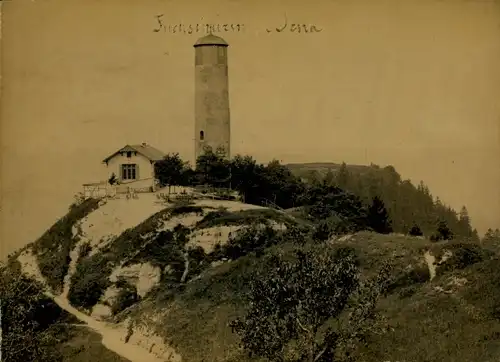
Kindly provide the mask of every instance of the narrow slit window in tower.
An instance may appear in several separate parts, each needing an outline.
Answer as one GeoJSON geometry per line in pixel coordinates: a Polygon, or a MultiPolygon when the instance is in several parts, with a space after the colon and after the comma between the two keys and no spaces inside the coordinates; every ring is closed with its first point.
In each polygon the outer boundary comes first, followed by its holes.
{"type": "Polygon", "coordinates": [[[203,141],[204,139],[204,131],[200,131],[200,140],[203,141]]]}

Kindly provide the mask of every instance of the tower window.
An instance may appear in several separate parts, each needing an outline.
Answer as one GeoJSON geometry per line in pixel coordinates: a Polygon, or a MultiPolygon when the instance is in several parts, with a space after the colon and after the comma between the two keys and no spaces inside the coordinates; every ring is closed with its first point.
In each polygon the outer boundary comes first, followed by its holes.
{"type": "Polygon", "coordinates": [[[218,50],[217,54],[218,56],[217,60],[218,64],[225,64],[226,62],[226,48],[222,47],[219,47],[218,50]]]}
{"type": "Polygon", "coordinates": [[[132,154],[131,150],[130,152],[129,150],[127,153],[127,158],[131,158],[132,154]]]}
{"type": "Polygon", "coordinates": [[[200,140],[203,141],[204,139],[204,131],[200,131],[200,140]]]}
{"type": "Polygon", "coordinates": [[[202,51],[203,50],[200,49],[196,50],[195,57],[195,65],[201,65],[202,63],[202,51]]]}

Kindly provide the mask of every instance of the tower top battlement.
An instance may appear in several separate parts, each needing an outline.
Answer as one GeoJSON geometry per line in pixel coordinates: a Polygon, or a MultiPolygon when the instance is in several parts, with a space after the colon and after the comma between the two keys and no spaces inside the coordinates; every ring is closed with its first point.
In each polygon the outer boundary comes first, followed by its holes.
{"type": "Polygon", "coordinates": [[[229,46],[227,42],[223,39],[222,38],[217,36],[211,33],[197,40],[195,44],[194,43],[194,47],[205,46],[222,46],[227,47],[229,46]]]}

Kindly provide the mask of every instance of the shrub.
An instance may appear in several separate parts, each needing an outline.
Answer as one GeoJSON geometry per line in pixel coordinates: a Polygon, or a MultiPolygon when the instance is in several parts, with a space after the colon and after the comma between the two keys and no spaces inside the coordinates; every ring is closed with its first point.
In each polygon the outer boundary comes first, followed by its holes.
{"type": "Polygon", "coordinates": [[[60,219],[35,242],[33,246],[33,252],[36,254],[41,273],[46,279],[50,287],[56,292],[61,292],[64,278],[68,271],[70,260],[69,254],[74,247],[77,241],[77,237],[73,235],[73,228],[77,222],[98,208],[99,199],[87,199],[72,208],[64,217],[60,219]]]}
{"type": "Polygon", "coordinates": [[[189,204],[185,204],[179,203],[181,204],[176,205],[170,209],[170,215],[173,216],[177,216],[185,214],[194,213],[201,215],[204,213],[203,207],[191,205],[189,204]]]}
{"type": "Polygon", "coordinates": [[[59,344],[68,340],[71,336],[71,329],[62,323],[76,323],[76,319],[64,311],[51,300],[42,293],[43,287],[37,282],[26,277],[10,267],[0,266],[0,291],[1,299],[0,303],[2,319],[2,344],[1,357],[6,361],[27,361],[56,362],[64,360],[58,348],[59,344]]]}
{"type": "Polygon", "coordinates": [[[439,240],[449,240],[453,239],[453,233],[445,221],[440,221],[438,225],[437,232],[438,241],[439,240]]]}
{"type": "Polygon", "coordinates": [[[408,271],[406,271],[392,279],[388,285],[387,292],[392,292],[396,290],[400,290],[418,284],[424,283],[430,280],[430,273],[427,267],[423,266],[415,267],[408,271]]]}
{"type": "Polygon", "coordinates": [[[446,272],[458,269],[462,269],[485,260],[489,257],[493,255],[493,253],[481,248],[480,245],[464,243],[454,243],[452,244],[446,245],[446,249],[451,252],[451,256],[437,266],[436,271],[436,275],[441,275],[446,272]]]}
{"type": "Polygon", "coordinates": [[[350,232],[354,232],[358,228],[354,224],[342,218],[338,215],[334,215],[326,219],[319,221],[316,226],[313,235],[313,239],[321,241],[327,240],[333,235],[342,235],[346,234],[350,232]]]}
{"type": "Polygon", "coordinates": [[[324,362],[346,357],[351,346],[360,340],[374,322],[374,307],[387,273],[383,272],[375,280],[363,285],[359,281],[358,261],[353,248],[336,248],[321,246],[321,249],[297,250],[293,258],[288,258],[279,255],[268,258],[262,262],[263,266],[249,282],[250,290],[247,297],[249,304],[247,314],[231,323],[233,330],[240,336],[243,349],[251,356],[276,361],[315,361],[324,362]],[[347,323],[343,326],[339,323],[340,328],[335,328],[326,322],[339,318],[342,313],[349,308],[350,299],[352,313],[348,314],[347,323]]]}
{"type": "Polygon", "coordinates": [[[226,258],[232,260],[234,260],[253,252],[258,254],[262,253],[264,249],[281,241],[278,231],[268,226],[251,225],[243,228],[237,232],[235,236],[231,236],[226,244],[218,247],[210,254],[210,261],[220,260],[226,258]]]}
{"type": "Polygon", "coordinates": [[[78,256],[79,260],[80,260],[88,256],[92,250],[92,248],[89,242],[86,242],[81,245],[80,246],[78,256]]]}
{"type": "Polygon", "coordinates": [[[76,307],[81,307],[86,309],[90,309],[98,303],[105,290],[111,285],[108,276],[111,272],[111,268],[109,263],[109,259],[103,254],[97,254],[90,257],[83,258],[78,264],[75,272],[71,278],[71,284],[68,295],[68,299],[71,304],[76,307]]]}
{"type": "Polygon", "coordinates": [[[411,229],[409,231],[409,235],[414,236],[423,236],[423,233],[418,225],[413,225],[411,229]]]}
{"type": "Polygon", "coordinates": [[[313,239],[316,240],[320,241],[324,241],[328,240],[333,232],[332,228],[330,224],[327,220],[321,220],[317,225],[315,228],[313,235],[313,239]]]}
{"type": "Polygon", "coordinates": [[[113,315],[117,314],[136,303],[140,300],[140,298],[137,293],[136,288],[127,284],[120,290],[114,302],[111,307],[111,311],[113,315]]]}
{"type": "Polygon", "coordinates": [[[401,289],[398,294],[400,299],[408,298],[412,296],[417,292],[418,288],[418,286],[416,285],[410,285],[412,286],[408,286],[401,289]]]}

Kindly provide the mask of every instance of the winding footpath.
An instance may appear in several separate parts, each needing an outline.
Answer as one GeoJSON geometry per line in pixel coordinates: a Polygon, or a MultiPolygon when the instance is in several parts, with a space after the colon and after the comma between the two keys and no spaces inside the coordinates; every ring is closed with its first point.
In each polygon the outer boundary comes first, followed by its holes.
{"type": "MultiPolygon", "coordinates": [[[[64,291],[60,296],[56,296],[46,290],[44,294],[53,300],[61,308],[74,316],[94,331],[102,336],[102,344],[111,351],[132,362],[166,362],[167,360],[157,357],[138,345],[126,343],[124,339],[126,335],[126,329],[122,327],[97,320],[83,313],[71,306],[64,291]]],[[[25,252],[18,259],[22,266],[23,273],[45,284],[35,259],[31,253],[25,252]]],[[[65,284],[69,282],[69,277],[65,282],[65,284]]],[[[67,291],[67,285],[65,285],[65,291],[67,291]]]]}

